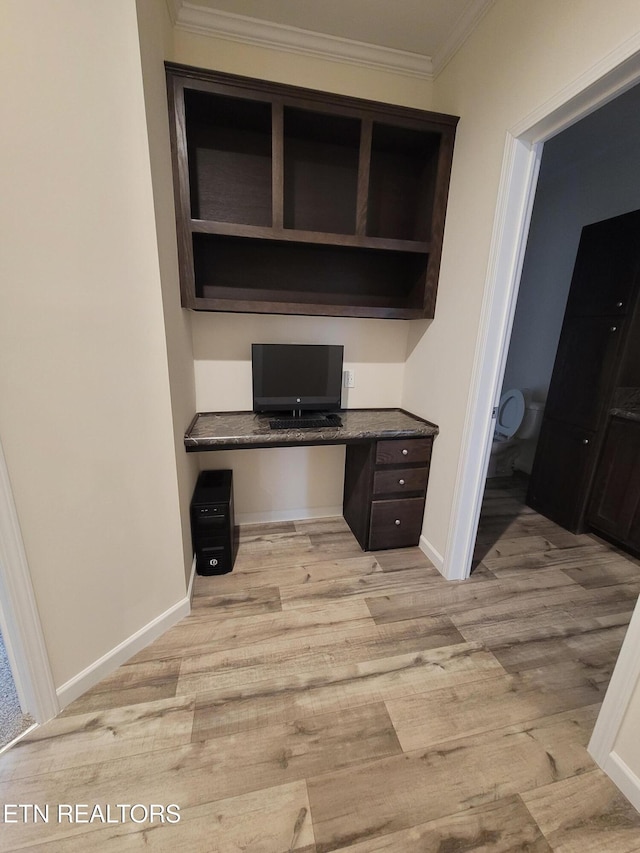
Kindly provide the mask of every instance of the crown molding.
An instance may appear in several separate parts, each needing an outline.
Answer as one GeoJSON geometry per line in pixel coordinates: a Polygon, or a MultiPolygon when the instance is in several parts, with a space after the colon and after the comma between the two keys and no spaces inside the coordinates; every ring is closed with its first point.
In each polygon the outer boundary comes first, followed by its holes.
{"type": "Polygon", "coordinates": [[[474,0],[459,19],[446,40],[433,56],[432,62],[434,78],[438,75],[463,45],[485,15],[494,4],[496,0],[474,0]]]}
{"type": "Polygon", "coordinates": [[[182,4],[182,0],[165,0],[168,12],[172,25],[176,25],[179,15],[182,4]]]}
{"type": "MultiPolygon", "coordinates": [[[[166,0],[170,8],[174,7],[176,28],[187,32],[296,53],[315,56],[332,61],[338,61],[430,80],[434,77],[431,57],[333,36],[203,7],[179,0],[166,0]]],[[[489,0],[478,0],[485,4],[489,0]]]]}

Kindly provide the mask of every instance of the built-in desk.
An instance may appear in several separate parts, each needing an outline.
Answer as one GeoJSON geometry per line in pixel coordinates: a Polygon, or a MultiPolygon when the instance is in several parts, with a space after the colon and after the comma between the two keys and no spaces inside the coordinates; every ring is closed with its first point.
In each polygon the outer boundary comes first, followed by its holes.
{"type": "Polygon", "coordinates": [[[251,412],[197,413],[185,435],[186,451],[196,452],[235,449],[346,444],[346,454],[343,508],[344,517],[364,551],[417,545],[420,537],[433,439],[438,433],[438,426],[400,409],[342,410],[343,427],[312,430],[271,430],[268,416],[251,412]]]}

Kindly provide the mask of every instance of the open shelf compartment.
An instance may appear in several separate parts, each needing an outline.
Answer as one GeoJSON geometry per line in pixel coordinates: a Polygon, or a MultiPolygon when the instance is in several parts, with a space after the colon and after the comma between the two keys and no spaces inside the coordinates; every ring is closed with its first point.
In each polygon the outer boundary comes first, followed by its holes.
{"type": "Polygon", "coordinates": [[[185,114],[189,171],[191,218],[269,227],[272,222],[272,131],[271,104],[265,101],[254,101],[195,90],[185,89],[185,114]]]}
{"type": "Polygon", "coordinates": [[[289,107],[284,108],[284,227],[297,230],[344,234],[351,234],[355,232],[361,122],[356,118],[289,107]]]}
{"type": "Polygon", "coordinates": [[[415,317],[424,312],[426,272],[429,255],[412,252],[397,252],[331,245],[295,243],[280,241],[258,240],[207,234],[193,234],[196,298],[237,300],[237,305],[227,310],[251,311],[250,302],[303,304],[371,307],[377,309],[409,309],[415,317]]]}
{"type": "Polygon", "coordinates": [[[431,238],[432,214],[437,174],[440,135],[436,133],[374,122],[372,134],[367,216],[367,236],[406,240],[427,241],[431,238]]]}

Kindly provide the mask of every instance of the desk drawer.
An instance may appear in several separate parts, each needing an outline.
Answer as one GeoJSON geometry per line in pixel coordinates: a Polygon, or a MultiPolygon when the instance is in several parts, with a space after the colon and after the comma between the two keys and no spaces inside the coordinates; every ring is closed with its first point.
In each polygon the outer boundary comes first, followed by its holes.
{"type": "Polygon", "coordinates": [[[424,463],[429,461],[431,456],[432,441],[431,437],[421,439],[406,439],[382,440],[377,442],[375,465],[416,463],[424,463]]]}
{"type": "Polygon", "coordinates": [[[378,495],[405,492],[424,492],[427,485],[429,470],[428,466],[418,468],[404,468],[379,470],[374,473],[373,494],[378,495]]]}
{"type": "Polygon", "coordinates": [[[425,501],[423,497],[405,499],[373,501],[371,507],[371,521],[369,539],[369,549],[374,550],[390,548],[413,546],[418,544],[421,531],[425,501]]]}

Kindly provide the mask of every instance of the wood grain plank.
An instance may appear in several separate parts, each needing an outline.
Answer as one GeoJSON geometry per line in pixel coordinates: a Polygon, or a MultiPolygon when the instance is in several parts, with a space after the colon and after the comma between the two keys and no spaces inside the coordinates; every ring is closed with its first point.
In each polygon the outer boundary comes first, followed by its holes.
{"type": "Polygon", "coordinates": [[[276,612],[282,609],[279,590],[278,586],[252,587],[236,592],[230,592],[218,594],[206,594],[200,591],[203,584],[198,584],[199,592],[192,605],[194,614],[206,612],[207,616],[213,615],[217,619],[242,615],[250,615],[276,612]]]}
{"type": "Polygon", "coordinates": [[[423,568],[425,572],[425,576],[436,578],[442,576],[424,554],[418,547],[410,547],[408,548],[392,549],[370,552],[376,559],[383,571],[390,571],[403,570],[411,568],[423,568]]]}
{"type": "Polygon", "coordinates": [[[512,795],[491,803],[385,835],[353,844],[339,849],[351,853],[432,853],[462,853],[466,851],[483,851],[487,853],[513,853],[520,850],[529,853],[551,853],[551,848],[518,795],[512,795]]]}
{"type": "Polygon", "coordinates": [[[367,629],[360,626],[349,626],[307,638],[304,642],[287,638],[216,653],[183,657],[177,691],[180,695],[225,690],[233,690],[240,682],[245,688],[262,683],[296,678],[308,673],[318,674],[332,667],[371,662],[395,656],[418,653],[433,649],[452,646],[464,640],[447,617],[435,617],[382,626],[373,625],[367,629]]]}
{"type": "Polygon", "coordinates": [[[267,571],[253,564],[246,564],[239,570],[236,566],[232,572],[218,577],[210,586],[218,594],[241,591],[249,587],[270,586],[286,586],[310,584],[326,580],[345,578],[357,578],[382,571],[376,559],[368,555],[331,560],[320,560],[313,562],[282,567],[274,566],[267,571]]]}
{"type": "MultiPolygon", "coordinates": [[[[571,619],[564,613],[548,613],[545,618],[537,616],[529,620],[524,619],[502,623],[496,631],[487,633],[485,644],[495,654],[507,671],[514,673],[564,662],[574,664],[578,659],[591,673],[591,677],[596,676],[596,669],[604,660],[611,668],[622,643],[628,622],[626,613],[605,621],[592,617],[571,619]]],[[[478,635],[479,631],[475,625],[468,630],[463,628],[462,634],[478,635]]]]}
{"type": "Polygon", "coordinates": [[[640,815],[602,771],[596,769],[591,772],[540,787],[523,794],[523,801],[557,853],[626,853],[640,849],[640,815]]]}
{"type": "Polygon", "coordinates": [[[299,642],[318,633],[325,633],[349,625],[353,627],[373,625],[373,621],[364,600],[352,598],[344,601],[325,603],[298,609],[245,616],[230,616],[222,620],[213,619],[205,610],[198,615],[193,613],[132,658],[130,664],[149,660],[180,659],[186,655],[194,655],[239,648],[269,641],[287,638],[293,642],[299,642]]]}
{"type": "Polygon", "coordinates": [[[294,521],[277,521],[279,522],[259,523],[246,523],[238,526],[238,533],[240,542],[266,535],[280,534],[293,535],[297,532],[294,521]]]}
{"type": "MultiPolygon", "coordinates": [[[[19,780],[7,780],[0,769],[0,796],[4,802],[47,803],[85,803],[89,795],[99,803],[176,803],[183,809],[289,783],[333,769],[365,764],[373,759],[400,753],[401,749],[383,703],[370,703],[365,706],[323,715],[299,715],[293,722],[260,729],[249,738],[242,734],[131,756],[75,768],[72,773],[58,770],[19,780]]],[[[39,824],[20,824],[20,839],[23,845],[41,840],[39,824]]],[[[86,831],[87,824],[49,826],[52,837],[58,834],[72,836],[86,831]]]]}
{"type": "Polygon", "coordinates": [[[629,583],[640,583],[640,568],[629,561],[617,555],[611,555],[612,557],[609,561],[595,560],[587,564],[583,563],[576,567],[563,567],[564,573],[585,589],[595,589],[629,583]]]}
{"type": "Polygon", "coordinates": [[[592,544],[573,548],[557,548],[525,555],[483,558],[483,562],[491,572],[501,579],[512,576],[519,577],[524,573],[536,570],[579,568],[583,566],[597,566],[617,561],[620,557],[614,552],[593,542],[592,544]]]}
{"type": "MultiPolygon", "coordinates": [[[[153,850],[162,853],[173,853],[177,850],[186,850],[190,853],[273,853],[277,851],[295,853],[314,853],[315,845],[306,785],[303,780],[226,799],[179,809],[180,821],[174,824],[160,822],[137,824],[131,821],[105,828],[96,823],[91,830],[72,835],[64,835],[61,829],[50,830],[44,824],[39,826],[41,836],[57,835],[57,839],[29,845],[29,849],[43,853],[122,853],[153,850]]],[[[13,825],[8,831],[18,842],[23,834],[13,825]]],[[[12,846],[3,850],[24,849],[12,846]]]]}
{"type": "Polygon", "coordinates": [[[509,727],[368,763],[365,767],[356,767],[310,779],[308,786],[318,853],[325,853],[365,840],[384,835],[476,806],[484,805],[499,799],[593,769],[594,765],[585,748],[596,713],[591,709],[581,709],[517,726],[509,727]]]}
{"type": "Polygon", "coordinates": [[[522,593],[508,596],[502,601],[498,595],[496,603],[485,603],[452,613],[451,617],[455,625],[460,629],[478,626],[484,633],[500,622],[513,620],[520,617],[530,620],[539,615],[546,617],[575,603],[587,602],[590,594],[574,583],[535,591],[526,595],[522,593]]]}
{"type": "Polygon", "coordinates": [[[337,579],[317,583],[280,587],[280,595],[283,609],[308,606],[322,601],[342,600],[351,596],[362,597],[387,594],[394,591],[405,591],[413,589],[422,589],[426,582],[424,570],[420,567],[401,571],[372,573],[365,577],[337,579]]]}
{"type": "Polygon", "coordinates": [[[65,716],[85,713],[175,697],[179,674],[180,660],[168,661],[151,659],[140,663],[123,665],[73,702],[62,712],[65,716]]]}
{"type": "Polygon", "coordinates": [[[403,749],[407,752],[498,728],[536,720],[560,712],[598,703],[603,700],[603,694],[593,685],[584,681],[555,686],[554,690],[543,690],[538,678],[504,675],[480,681],[432,691],[428,693],[388,700],[386,704],[403,749]]]}
{"type": "Polygon", "coordinates": [[[2,779],[6,781],[15,780],[50,772],[76,768],[118,758],[186,744],[191,741],[195,706],[195,696],[182,696],[173,699],[148,702],[125,707],[68,716],[60,716],[30,733],[3,756],[2,779]]]}
{"type": "Polygon", "coordinates": [[[487,607],[495,607],[501,602],[521,600],[524,591],[533,593],[573,585],[572,581],[563,576],[561,572],[550,572],[540,576],[534,575],[498,583],[485,582],[441,585],[441,583],[411,592],[372,597],[366,599],[370,612],[377,624],[441,613],[451,615],[487,607]]]}
{"type": "Polygon", "coordinates": [[[501,539],[492,547],[487,549],[484,545],[479,546],[475,549],[482,552],[481,557],[483,561],[490,569],[492,565],[486,561],[493,558],[526,554],[534,552],[542,552],[553,549],[555,546],[544,537],[537,535],[531,535],[529,536],[522,536],[510,539],[501,539]]]}
{"type": "Polygon", "coordinates": [[[343,516],[334,516],[332,517],[326,517],[296,520],[293,522],[296,532],[300,534],[311,535],[318,537],[324,534],[349,533],[349,527],[343,516]]]}
{"type": "Polygon", "coordinates": [[[294,719],[301,713],[320,713],[351,708],[364,704],[422,692],[444,686],[474,681],[504,671],[495,658],[479,646],[469,643],[348,665],[323,665],[295,676],[277,677],[246,685],[239,679],[236,685],[197,694],[193,736],[213,737],[221,733],[242,731],[294,719]]]}

